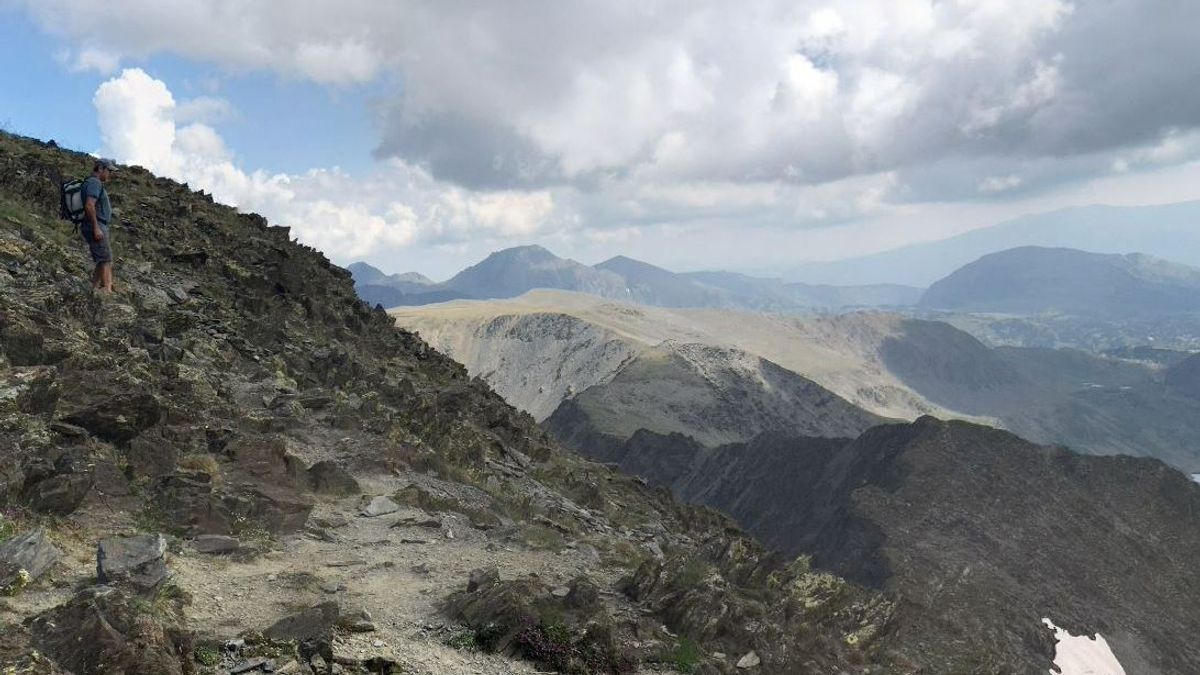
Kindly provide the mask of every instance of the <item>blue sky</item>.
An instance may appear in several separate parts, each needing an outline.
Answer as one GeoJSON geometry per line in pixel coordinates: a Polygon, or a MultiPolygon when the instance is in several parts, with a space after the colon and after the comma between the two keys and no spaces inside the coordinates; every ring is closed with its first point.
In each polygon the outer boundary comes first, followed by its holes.
{"type": "Polygon", "coordinates": [[[621,253],[677,270],[724,268],[757,273],[776,273],[810,261],[848,258],[953,235],[1024,215],[1086,204],[1147,205],[1200,199],[1200,57],[1193,46],[1200,5],[1169,0],[1111,0],[1103,4],[1052,0],[981,0],[969,3],[932,3],[927,0],[773,0],[670,2],[642,6],[563,0],[533,0],[519,14],[491,1],[453,3],[293,0],[282,17],[276,3],[178,0],[79,3],[73,0],[0,0],[0,43],[19,56],[0,69],[0,121],[13,131],[112,156],[204,189],[225,203],[262,213],[342,264],[362,259],[389,271],[417,271],[442,279],[498,248],[535,243],[590,264],[621,253]]]}
{"type": "MultiPolygon", "coordinates": [[[[235,72],[166,53],[143,59],[129,59],[122,65],[139,67],[167,84],[178,100],[210,95],[228,100],[234,111],[214,124],[243,165],[276,173],[294,171],[298,168],[340,166],[349,171],[364,172],[373,162],[372,153],[378,138],[369,116],[369,101],[381,95],[386,82],[328,87],[267,72],[235,72]]],[[[10,131],[44,139],[53,138],[68,147],[90,152],[102,148],[92,100],[97,87],[109,77],[98,72],[73,69],[63,63],[64,42],[46,34],[20,10],[0,8],[0,42],[12,53],[22,54],[21,67],[0,67],[0,89],[20,95],[6,96],[0,106],[0,120],[10,131]]]]}

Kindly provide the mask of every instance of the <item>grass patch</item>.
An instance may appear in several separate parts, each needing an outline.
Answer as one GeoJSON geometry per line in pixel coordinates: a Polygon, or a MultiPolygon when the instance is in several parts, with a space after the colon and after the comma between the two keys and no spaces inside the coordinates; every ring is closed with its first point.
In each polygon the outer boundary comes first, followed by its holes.
{"type": "Polygon", "coordinates": [[[701,558],[692,558],[687,561],[670,581],[671,588],[675,591],[683,591],[700,585],[710,574],[712,570],[711,564],[701,558]]]}
{"type": "Polygon", "coordinates": [[[206,667],[215,667],[221,663],[221,655],[217,648],[211,645],[199,645],[193,651],[193,657],[195,661],[206,667]]]}
{"type": "Polygon", "coordinates": [[[480,646],[476,632],[467,627],[459,626],[455,626],[451,631],[442,641],[446,646],[463,651],[476,651],[480,646]]]}
{"type": "Polygon", "coordinates": [[[662,662],[670,666],[681,673],[689,674],[694,673],[703,659],[703,655],[698,645],[691,638],[683,637],[675,646],[660,657],[662,662]]]}
{"type": "Polygon", "coordinates": [[[220,484],[221,473],[217,460],[212,454],[206,453],[191,453],[180,458],[177,462],[177,468],[191,472],[199,472],[209,475],[214,488],[220,484]]]}
{"type": "Polygon", "coordinates": [[[538,524],[526,524],[520,528],[520,538],[523,543],[530,548],[538,550],[557,550],[562,548],[565,543],[564,536],[555,529],[538,524]]]}

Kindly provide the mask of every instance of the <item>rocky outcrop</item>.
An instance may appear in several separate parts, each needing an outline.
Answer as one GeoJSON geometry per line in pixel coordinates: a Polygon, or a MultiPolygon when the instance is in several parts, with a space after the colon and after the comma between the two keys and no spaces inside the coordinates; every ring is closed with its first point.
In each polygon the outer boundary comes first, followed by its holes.
{"type": "Polygon", "coordinates": [[[164,675],[182,675],[191,672],[192,637],[181,625],[181,607],[177,601],[166,602],[159,613],[146,612],[137,597],[122,590],[107,586],[97,586],[82,590],[70,601],[37,617],[32,624],[35,645],[59,665],[73,673],[154,673],[164,675]]]}

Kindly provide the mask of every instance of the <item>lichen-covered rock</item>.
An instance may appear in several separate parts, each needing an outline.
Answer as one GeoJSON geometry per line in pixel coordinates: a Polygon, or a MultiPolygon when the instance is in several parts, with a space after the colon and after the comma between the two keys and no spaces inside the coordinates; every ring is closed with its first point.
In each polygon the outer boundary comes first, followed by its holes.
{"type": "Polygon", "coordinates": [[[61,553],[48,538],[44,529],[38,528],[10,538],[0,544],[0,590],[11,587],[16,580],[23,572],[27,581],[34,581],[39,578],[62,557],[61,553]]]}
{"type": "Polygon", "coordinates": [[[60,394],[60,385],[54,368],[47,366],[0,368],[0,417],[21,413],[29,415],[40,415],[54,413],[60,394]]]}

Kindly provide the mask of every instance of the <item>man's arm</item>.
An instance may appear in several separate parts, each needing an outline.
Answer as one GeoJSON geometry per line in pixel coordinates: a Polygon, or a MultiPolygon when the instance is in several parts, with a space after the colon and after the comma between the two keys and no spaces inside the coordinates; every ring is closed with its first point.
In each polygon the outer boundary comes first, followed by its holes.
{"type": "Polygon", "coordinates": [[[92,227],[93,238],[98,241],[103,239],[104,235],[97,218],[96,209],[97,198],[88,196],[85,200],[84,207],[86,222],[90,222],[92,227]]]}

